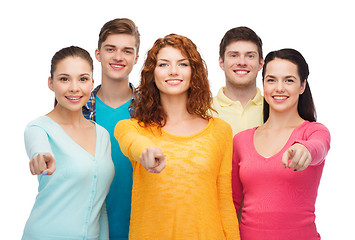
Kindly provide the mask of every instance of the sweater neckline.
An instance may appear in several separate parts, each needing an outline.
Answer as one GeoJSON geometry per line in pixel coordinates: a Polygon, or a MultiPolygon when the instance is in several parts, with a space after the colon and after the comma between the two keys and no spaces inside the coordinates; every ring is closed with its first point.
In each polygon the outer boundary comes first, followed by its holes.
{"type": "Polygon", "coordinates": [[[304,126],[304,125],[308,123],[308,121],[304,121],[304,122],[295,128],[293,130],[291,134],[288,139],[284,145],[281,149],[280,151],[279,151],[273,155],[268,157],[261,155],[256,149],[254,143],[254,138],[255,132],[258,127],[255,127],[252,132],[251,137],[251,142],[253,151],[260,157],[264,159],[271,159],[276,157],[282,153],[284,153],[290,144],[293,138],[293,136],[298,130],[299,129],[304,126]]]}
{"type": "Polygon", "coordinates": [[[210,118],[207,125],[201,130],[193,134],[185,136],[177,135],[171,133],[162,128],[161,129],[161,130],[163,134],[174,138],[183,140],[190,139],[197,137],[201,135],[207,131],[210,127],[213,121],[213,118],[210,118]]]}

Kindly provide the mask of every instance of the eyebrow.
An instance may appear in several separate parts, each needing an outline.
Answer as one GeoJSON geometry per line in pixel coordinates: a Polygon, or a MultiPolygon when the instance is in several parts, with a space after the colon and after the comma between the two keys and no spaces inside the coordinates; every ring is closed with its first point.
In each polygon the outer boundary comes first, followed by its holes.
{"type": "MultiPolygon", "coordinates": [[[[248,54],[252,54],[250,53],[255,54],[259,53],[256,51],[255,51],[248,51],[244,53],[248,54]]],[[[231,50],[226,53],[240,53],[242,52],[238,51],[231,50]]]]}
{"type": "MultiPolygon", "coordinates": [[[[157,59],[157,61],[161,61],[170,62],[170,60],[161,58],[162,59],[157,59]]],[[[178,62],[186,61],[190,61],[186,58],[178,60],[178,62]]]]}
{"type": "MultiPolygon", "coordinates": [[[[297,78],[293,75],[287,75],[283,78],[292,78],[296,79],[297,78]]],[[[278,78],[276,76],[272,75],[266,75],[265,78],[278,78]]]]}
{"type": "MultiPolygon", "coordinates": [[[[65,73],[61,73],[56,76],[70,76],[70,74],[65,73]]],[[[87,76],[85,75],[90,76],[90,73],[83,73],[78,76],[87,76]]]]}
{"type": "MultiPolygon", "coordinates": [[[[108,47],[113,48],[118,48],[114,45],[111,44],[107,44],[102,47],[106,48],[108,47]]],[[[126,49],[133,50],[136,48],[132,47],[125,47],[122,49],[128,50],[126,49]]]]}

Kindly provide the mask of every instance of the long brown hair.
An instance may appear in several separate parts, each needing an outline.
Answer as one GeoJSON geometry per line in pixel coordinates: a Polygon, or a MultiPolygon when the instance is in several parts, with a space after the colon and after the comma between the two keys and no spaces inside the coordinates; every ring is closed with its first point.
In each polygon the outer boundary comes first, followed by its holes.
{"type": "Polygon", "coordinates": [[[157,56],[160,50],[165,47],[170,46],[180,50],[183,56],[189,60],[192,69],[190,87],[188,91],[187,110],[190,114],[195,114],[205,119],[210,119],[209,111],[213,110],[211,106],[212,96],[209,85],[207,67],[205,63],[197,49],[196,45],[189,38],[179,35],[171,34],[157,40],[148,52],[141,74],[141,79],[140,84],[135,91],[134,98],[131,104],[132,113],[132,117],[147,126],[152,124],[162,128],[166,123],[166,114],[161,104],[159,91],[155,84],[154,73],[157,62],[157,56]]]}
{"type": "MultiPolygon", "coordinates": [[[[317,116],[315,107],[311,91],[309,85],[308,77],[309,75],[309,68],[307,63],[301,53],[294,49],[287,48],[268,53],[265,59],[262,74],[263,82],[265,75],[266,69],[269,62],[277,58],[280,59],[287,60],[297,65],[298,72],[302,85],[306,81],[305,91],[299,96],[298,105],[297,109],[299,114],[302,119],[312,122],[314,122],[317,120],[317,116]]],[[[265,123],[269,117],[269,104],[264,100],[264,107],[263,111],[264,119],[265,123]]]]}

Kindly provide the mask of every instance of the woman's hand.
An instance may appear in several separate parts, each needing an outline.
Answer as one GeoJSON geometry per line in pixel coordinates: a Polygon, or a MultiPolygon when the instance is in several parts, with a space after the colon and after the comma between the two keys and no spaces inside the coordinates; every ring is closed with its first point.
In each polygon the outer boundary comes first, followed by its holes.
{"type": "Polygon", "coordinates": [[[297,171],[301,171],[304,170],[308,167],[312,160],[311,154],[305,146],[299,143],[297,143],[293,145],[283,154],[282,158],[282,162],[286,169],[287,168],[294,168],[296,172],[297,171]]]}
{"type": "Polygon", "coordinates": [[[38,174],[47,175],[52,175],[56,169],[56,165],[54,157],[49,153],[40,153],[34,157],[33,158],[30,162],[29,164],[31,173],[34,175],[40,175],[38,174]]]}
{"type": "Polygon", "coordinates": [[[148,148],[143,151],[139,158],[140,162],[142,165],[148,172],[153,173],[159,173],[164,169],[166,164],[165,157],[161,149],[159,148],[148,147],[148,148]]]}

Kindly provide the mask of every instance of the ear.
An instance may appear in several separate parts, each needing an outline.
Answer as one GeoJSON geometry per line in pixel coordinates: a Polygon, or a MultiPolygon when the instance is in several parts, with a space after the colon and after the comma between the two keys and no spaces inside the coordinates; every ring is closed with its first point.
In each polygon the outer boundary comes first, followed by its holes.
{"type": "Polygon", "coordinates": [[[51,77],[48,77],[48,86],[50,90],[54,92],[53,83],[53,81],[51,77]]]}
{"type": "Polygon", "coordinates": [[[219,64],[220,68],[224,71],[224,62],[222,58],[220,56],[219,59],[219,64]]]}
{"type": "Polygon", "coordinates": [[[100,63],[101,61],[100,53],[99,49],[96,49],[95,52],[95,57],[100,63]]]}
{"type": "Polygon", "coordinates": [[[135,60],[135,64],[138,62],[139,56],[137,53],[135,60]]]}
{"type": "Polygon", "coordinates": [[[300,94],[301,96],[304,92],[307,84],[307,79],[301,84],[300,94]]]}
{"type": "Polygon", "coordinates": [[[263,67],[264,63],[264,59],[261,59],[259,63],[258,71],[260,71],[263,67]]]}

